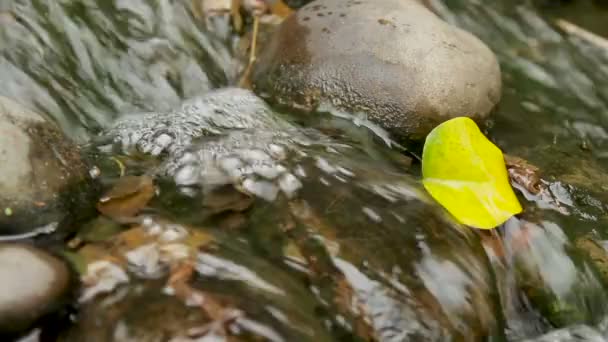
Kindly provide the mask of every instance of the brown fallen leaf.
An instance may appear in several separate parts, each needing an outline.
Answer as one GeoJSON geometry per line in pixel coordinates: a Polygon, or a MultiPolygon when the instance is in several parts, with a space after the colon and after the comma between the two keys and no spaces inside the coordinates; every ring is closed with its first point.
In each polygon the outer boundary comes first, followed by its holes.
{"type": "Polygon", "coordinates": [[[118,264],[124,266],[125,262],[122,257],[118,257],[109,253],[103,244],[89,244],[85,245],[76,252],[85,261],[87,265],[94,262],[103,260],[118,264]]]}
{"type": "Polygon", "coordinates": [[[245,228],[248,222],[246,216],[240,213],[231,213],[219,220],[218,225],[221,229],[229,231],[233,231],[245,228]]]}
{"type": "Polygon", "coordinates": [[[230,336],[230,330],[227,326],[243,315],[241,311],[225,303],[223,303],[211,294],[194,288],[189,284],[195,272],[193,262],[189,261],[174,265],[171,269],[171,273],[167,282],[167,286],[173,289],[175,296],[186,303],[197,303],[199,307],[210,320],[209,324],[200,327],[189,331],[190,337],[201,337],[211,332],[226,337],[230,336]]]}
{"type": "Polygon", "coordinates": [[[199,303],[200,307],[211,320],[219,320],[222,316],[223,306],[210,296],[206,296],[203,292],[191,287],[189,283],[195,272],[193,262],[184,262],[173,266],[166,286],[173,288],[175,296],[181,299],[185,302],[189,301],[193,295],[196,296],[200,296],[201,299],[199,303]]]}
{"type": "Polygon", "coordinates": [[[73,241],[74,246],[78,246],[83,243],[98,242],[105,241],[123,230],[123,227],[117,222],[105,216],[101,215],[82,225],[73,241]]]}
{"type": "MultiPolygon", "coordinates": [[[[211,244],[214,240],[213,236],[201,229],[190,227],[184,227],[187,231],[186,235],[176,240],[169,241],[165,240],[169,234],[164,234],[160,232],[157,234],[151,234],[144,226],[133,226],[133,227],[114,235],[103,241],[94,241],[79,247],[77,253],[80,255],[89,263],[101,260],[110,261],[122,266],[126,265],[127,261],[125,257],[126,254],[143,246],[151,244],[155,244],[158,249],[159,253],[171,254],[172,248],[177,245],[183,246],[190,256],[194,256],[199,249],[211,244]]],[[[164,223],[158,223],[162,226],[164,223]]]]}
{"type": "Polygon", "coordinates": [[[210,245],[214,241],[214,237],[210,234],[200,229],[192,228],[191,227],[189,236],[183,241],[183,243],[194,250],[198,250],[203,247],[210,245]]]}
{"type": "Polygon", "coordinates": [[[148,176],[126,176],[118,180],[111,189],[100,198],[97,204],[98,211],[107,216],[118,221],[134,217],[139,211],[145,207],[155,194],[155,186],[152,178],[148,176]]]}
{"type": "Polygon", "coordinates": [[[501,262],[505,262],[506,255],[504,243],[502,237],[494,230],[484,231],[486,230],[475,230],[478,234],[480,238],[481,242],[483,246],[487,252],[491,251],[501,262]]]}
{"type": "MultiPolygon", "coordinates": [[[[505,162],[511,182],[514,187],[526,195],[526,192],[536,197],[536,201],[542,202],[547,205],[565,215],[569,215],[569,211],[560,201],[553,192],[548,182],[540,177],[541,173],[540,169],[527,161],[527,160],[517,157],[505,154],[505,162]]],[[[558,184],[561,182],[556,182],[553,184],[558,184]]]]}
{"type": "Polygon", "coordinates": [[[376,331],[370,324],[368,310],[357,301],[355,291],[345,276],[333,262],[332,255],[338,254],[339,244],[335,242],[335,235],[324,234],[325,229],[329,228],[328,223],[324,222],[304,201],[293,201],[289,203],[289,208],[292,215],[293,224],[285,231],[289,241],[286,250],[289,256],[302,261],[307,265],[309,281],[314,284],[331,284],[330,296],[338,313],[348,321],[353,328],[353,332],[361,339],[367,341],[377,341],[376,331]],[[319,233],[326,239],[320,246],[317,238],[310,234],[312,232],[319,233]]]}
{"type": "Polygon", "coordinates": [[[113,252],[118,255],[121,255],[125,253],[130,250],[132,250],[154,241],[154,237],[149,235],[144,228],[140,226],[137,226],[130,229],[124,231],[114,237],[110,242],[113,252]]]}
{"type": "Polygon", "coordinates": [[[243,193],[230,186],[224,186],[208,194],[203,198],[202,203],[203,207],[212,215],[229,212],[243,212],[252,206],[254,202],[254,198],[243,193]]]}
{"type": "Polygon", "coordinates": [[[523,187],[532,194],[536,195],[540,193],[542,189],[541,180],[539,174],[539,169],[522,158],[504,154],[505,161],[511,180],[523,187]]]}

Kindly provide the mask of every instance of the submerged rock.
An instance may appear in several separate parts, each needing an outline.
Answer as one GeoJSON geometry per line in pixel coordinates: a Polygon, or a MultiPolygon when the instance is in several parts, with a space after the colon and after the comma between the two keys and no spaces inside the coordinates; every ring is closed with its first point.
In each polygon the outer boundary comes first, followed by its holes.
{"type": "Polygon", "coordinates": [[[309,3],[283,22],[270,42],[262,49],[252,76],[255,92],[275,102],[310,111],[315,109],[345,111],[366,118],[388,130],[397,138],[421,139],[438,123],[457,116],[468,116],[478,121],[485,119],[500,99],[501,87],[500,69],[495,56],[483,43],[469,33],[442,21],[418,2],[411,0],[328,0],[309,3]]]}
{"type": "MultiPolygon", "coordinates": [[[[128,116],[118,121],[107,133],[113,147],[128,153],[141,152],[161,156],[162,161],[154,171],[159,178],[169,179],[176,188],[163,190],[158,200],[181,204],[175,217],[213,227],[218,213],[208,205],[221,194],[228,195],[231,188],[256,199],[253,204],[224,207],[219,203],[223,213],[238,211],[244,221],[230,240],[243,240],[255,250],[243,249],[243,260],[254,260],[262,255],[266,262],[299,275],[300,282],[314,299],[320,313],[305,317],[320,322],[333,335],[349,340],[357,337],[369,340],[396,341],[407,339],[441,341],[449,338],[471,340],[500,335],[500,309],[495,300],[496,292],[490,268],[478,239],[445,216],[440,207],[430,200],[419,185],[401,172],[399,167],[380,153],[386,148],[378,147],[377,156],[373,157],[357,143],[340,143],[315,130],[298,127],[275,114],[251,92],[240,89],[221,89],[192,100],[173,112],[128,116]]],[[[287,297],[302,297],[288,288],[280,287],[287,297]]],[[[283,323],[274,321],[273,326],[280,331],[283,323]]],[[[253,307],[260,301],[250,300],[253,307]]],[[[209,271],[207,265],[200,270],[209,271]]]]}
{"type": "Polygon", "coordinates": [[[54,124],[48,121],[41,115],[5,97],[0,97],[0,175],[0,234],[16,234],[27,233],[38,227],[47,225],[67,227],[67,221],[77,218],[82,212],[75,207],[86,205],[87,201],[83,201],[92,189],[86,166],[81,157],[79,148],[65,137],[54,124]]]}
{"type": "Polygon", "coordinates": [[[6,244],[0,244],[0,300],[0,336],[7,336],[22,332],[29,328],[42,317],[60,308],[66,301],[70,283],[70,276],[67,265],[55,257],[35,248],[24,245],[6,244]]]}
{"type": "Polygon", "coordinates": [[[103,135],[110,138],[125,152],[139,152],[154,155],[166,154],[173,155],[192,144],[199,138],[224,134],[228,132],[249,129],[273,129],[280,130],[286,124],[279,119],[274,117],[272,112],[262,100],[247,90],[235,88],[226,88],[208,92],[204,95],[187,101],[176,109],[166,112],[127,115],[120,118],[103,135]]]}
{"type": "Polygon", "coordinates": [[[84,290],[80,298],[80,310],[75,324],[62,334],[60,341],[167,341],[178,342],[212,340],[248,341],[253,340],[276,341],[331,341],[314,315],[315,308],[313,295],[304,286],[287,275],[280,264],[271,264],[254,255],[246,245],[231,246],[219,243],[211,230],[200,227],[191,227],[157,218],[148,217],[142,226],[127,230],[103,242],[86,246],[79,253],[87,262],[87,270],[83,278],[84,290]]]}
{"type": "MultiPolygon", "coordinates": [[[[210,92],[171,112],[129,116],[120,120],[106,132],[109,144],[98,146],[104,150],[112,148],[140,158],[141,152],[159,156],[156,169],[149,171],[165,183],[157,201],[172,204],[162,208],[182,220],[219,230],[226,215],[238,214],[238,229],[229,230],[227,241],[244,242],[243,260],[259,258],[299,275],[313,295],[320,310],[314,319],[322,320],[331,334],[380,341],[423,340],[478,340],[503,335],[503,329],[514,340],[536,336],[551,329],[577,324],[594,324],[607,311],[601,306],[606,300],[601,281],[586,261],[574,261],[569,240],[559,227],[546,220],[522,221],[520,225],[505,226],[499,247],[483,249],[478,235],[456,223],[431,199],[417,182],[404,173],[401,165],[383,153],[389,148],[369,145],[355,139],[336,139],[314,129],[300,127],[275,113],[249,90],[227,88],[210,92]]],[[[521,164],[522,169],[514,179],[533,192],[539,192],[538,178],[521,164]]]]}

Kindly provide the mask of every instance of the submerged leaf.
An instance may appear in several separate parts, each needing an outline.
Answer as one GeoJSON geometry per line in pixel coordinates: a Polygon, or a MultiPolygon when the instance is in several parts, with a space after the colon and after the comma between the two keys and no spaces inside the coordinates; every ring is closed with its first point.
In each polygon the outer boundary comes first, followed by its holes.
{"type": "Polygon", "coordinates": [[[100,216],[83,225],[78,232],[77,237],[81,242],[96,242],[105,241],[122,231],[122,228],[119,224],[112,220],[103,216],[100,216]]]}
{"type": "Polygon", "coordinates": [[[86,260],[82,255],[66,250],[62,251],[61,250],[61,254],[68,262],[78,274],[82,276],[86,273],[87,268],[87,264],[86,260]]]}
{"type": "Polygon", "coordinates": [[[447,121],[438,126],[427,136],[424,148],[422,162],[423,183],[428,192],[460,222],[473,227],[485,229],[491,229],[503,223],[512,216],[523,211],[516,197],[510,184],[502,152],[483,135],[473,120],[465,117],[459,117],[447,121]]]}
{"type": "Polygon", "coordinates": [[[522,187],[533,195],[538,195],[544,190],[545,190],[539,174],[539,169],[525,160],[516,156],[505,155],[505,162],[510,177],[514,183],[522,187]]]}
{"type": "Polygon", "coordinates": [[[145,207],[155,194],[155,188],[152,177],[146,176],[126,176],[119,179],[109,191],[101,197],[97,204],[97,209],[103,214],[111,218],[118,220],[135,216],[139,211],[145,207]]]}

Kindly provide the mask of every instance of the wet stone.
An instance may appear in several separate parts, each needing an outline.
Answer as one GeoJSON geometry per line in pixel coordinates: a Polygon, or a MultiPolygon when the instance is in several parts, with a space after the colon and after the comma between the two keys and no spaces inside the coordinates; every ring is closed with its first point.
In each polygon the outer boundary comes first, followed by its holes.
{"type": "Polygon", "coordinates": [[[22,332],[29,328],[42,317],[55,311],[61,309],[62,305],[67,303],[67,298],[70,282],[70,276],[67,265],[55,257],[35,248],[24,245],[0,244],[0,301],[0,336],[8,336],[22,332]]]}
{"type": "Polygon", "coordinates": [[[90,245],[84,249],[97,249],[98,256],[84,250],[79,252],[87,261],[87,271],[83,278],[84,290],[80,299],[80,308],[75,324],[61,334],[59,341],[156,341],[189,342],[209,340],[248,341],[252,340],[277,341],[329,341],[328,335],[314,316],[314,302],[303,284],[293,281],[279,265],[271,264],[252,254],[248,247],[242,244],[231,246],[215,240],[210,231],[199,227],[182,226],[156,218],[148,218],[144,227],[134,228],[96,245],[102,249],[90,245]]]}
{"type": "MultiPolygon", "coordinates": [[[[496,291],[491,279],[491,271],[478,240],[444,215],[442,210],[426,196],[421,186],[400,171],[399,165],[383,158],[373,159],[360,145],[339,143],[315,130],[298,127],[275,114],[251,92],[239,89],[221,89],[190,101],[199,105],[166,113],[133,116],[119,122],[107,132],[112,139],[110,144],[99,148],[138,154],[144,152],[154,155],[154,149],[141,149],[149,144],[156,144],[156,127],[160,126],[175,138],[159,155],[161,162],[155,170],[156,176],[173,182],[185,197],[202,198],[201,202],[188,200],[188,218],[197,223],[212,215],[229,212],[239,212],[243,221],[238,224],[247,235],[244,239],[259,252],[242,255],[244,261],[263,255],[266,262],[284,268],[288,257],[306,270],[288,267],[289,272],[298,272],[323,313],[314,315],[313,319],[323,323],[332,334],[341,331],[347,336],[389,341],[420,338],[431,341],[441,341],[449,338],[474,340],[498,334],[498,319],[500,312],[493,299],[496,291]],[[294,249],[296,253],[284,255],[283,251],[294,249]],[[190,130],[194,122],[200,130],[190,130]],[[223,109],[219,113],[209,108],[223,109]],[[238,114],[242,120],[232,120],[238,114]]],[[[208,267],[217,266],[218,259],[207,254],[197,271],[207,277],[217,276],[208,267]]],[[[251,273],[242,269],[223,278],[258,283],[251,273]]],[[[290,288],[278,287],[289,298],[302,296],[290,288]]],[[[221,268],[227,271],[227,266],[240,261],[232,259],[221,268]]],[[[259,274],[260,269],[253,267],[254,274],[259,274]]]]}
{"type": "Polygon", "coordinates": [[[162,157],[163,163],[155,169],[157,175],[170,178],[180,187],[202,187],[206,193],[226,185],[233,185],[247,194],[269,201],[275,200],[280,193],[291,198],[302,185],[296,175],[298,155],[307,146],[320,150],[332,146],[332,142],[318,132],[299,128],[275,115],[264,101],[250,91],[236,88],[226,88],[213,91],[187,102],[176,110],[166,113],[132,115],[119,119],[100,139],[110,141],[99,146],[103,150],[117,150],[122,153],[133,154],[142,153],[162,157]],[[171,136],[170,140],[164,141],[164,136],[171,136]]]}
{"type": "Polygon", "coordinates": [[[70,226],[69,222],[85,212],[77,209],[87,205],[87,199],[93,189],[87,168],[81,157],[79,148],[63,135],[55,125],[38,114],[8,98],[0,97],[0,173],[2,177],[0,181],[0,234],[20,234],[27,233],[41,226],[52,224],[64,229],[70,226]]]}
{"type": "Polygon", "coordinates": [[[369,120],[387,130],[397,139],[421,139],[438,123],[457,116],[469,116],[478,121],[486,119],[501,97],[501,78],[499,66],[495,56],[483,43],[472,35],[441,20],[415,0],[368,0],[354,1],[330,0],[311,2],[283,22],[269,42],[262,48],[252,76],[252,80],[255,92],[272,101],[297,109],[327,111],[340,115],[352,115],[354,120],[369,120]]]}
{"type": "Polygon", "coordinates": [[[155,113],[126,115],[118,119],[103,135],[108,138],[124,152],[137,152],[155,155],[167,154],[174,155],[193,143],[197,138],[220,135],[231,130],[237,130],[261,128],[268,129],[279,129],[284,124],[272,116],[272,112],[262,100],[246,90],[235,88],[227,88],[212,91],[190,100],[172,111],[155,113]]]}
{"type": "MultiPolygon", "coordinates": [[[[211,218],[220,226],[223,214],[237,214],[238,231],[231,231],[256,249],[257,253],[278,265],[286,264],[302,276],[324,312],[318,319],[329,325],[329,331],[343,329],[354,336],[387,341],[414,339],[441,341],[448,339],[476,340],[503,336],[501,317],[505,316],[507,332],[517,339],[534,336],[555,327],[565,327],[574,323],[591,324],[606,311],[600,307],[605,298],[599,278],[587,273],[588,263],[571,261],[571,245],[559,226],[548,221],[532,221],[506,229],[503,239],[504,249],[517,251],[508,265],[490,265],[488,252],[474,231],[454,222],[426,193],[419,183],[404,173],[401,164],[383,156],[384,146],[366,146],[354,140],[344,143],[313,129],[300,127],[275,114],[251,91],[227,88],[211,92],[189,102],[196,105],[165,113],[130,116],[109,130],[110,143],[99,148],[137,154],[142,152],[157,156],[160,161],[153,174],[175,185],[183,200],[189,220],[213,225],[211,218]],[[159,125],[174,138],[160,154],[140,147],[155,144],[159,125]],[[534,329],[518,329],[523,324],[534,329]],[[195,122],[199,130],[190,129],[195,122]]],[[[524,187],[536,192],[533,168],[511,163],[524,187]]],[[[159,258],[146,257],[133,260],[150,262],[159,258]]],[[[148,256],[152,246],[137,251],[148,256]]]]}

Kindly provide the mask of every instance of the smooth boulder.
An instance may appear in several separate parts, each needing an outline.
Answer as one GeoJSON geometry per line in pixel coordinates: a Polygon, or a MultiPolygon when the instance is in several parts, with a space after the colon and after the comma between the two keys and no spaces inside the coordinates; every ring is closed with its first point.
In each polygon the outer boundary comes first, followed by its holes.
{"type": "Polygon", "coordinates": [[[337,110],[365,118],[389,131],[397,140],[421,140],[436,124],[457,116],[468,116],[480,122],[487,118],[500,99],[501,89],[500,69],[496,58],[490,49],[474,36],[443,21],[420,3],[412,0],[326,0],[310,2],[284,21],[266,45],[261,48],[252,76],[253,89],[260,95],[273,102],[307,111],[320,110],[337,110]]]}
{"type": "Polygon", "coordinates": [[[70,285],[70,273],[68,267],[59,259],[45,252],[30,246],[18,244],[0,244],[0,301],[0,336],[8,336],[20,333],[31,327],[42,317],[61,308],[67,301],[70,285]]]}
{"type": "Polygon", "coordinates": [[[93,189],[88,169],[81,156],[80,149],[63,134],[54,123],[47,120],[41,115],[8,98],[0,96],[0,175],[0,235],[26,233],[43,226],[53,225],[67,227],[67,222],[78,217],[86,211],[87,200],[93,189]]]}

